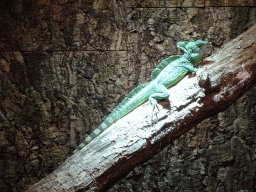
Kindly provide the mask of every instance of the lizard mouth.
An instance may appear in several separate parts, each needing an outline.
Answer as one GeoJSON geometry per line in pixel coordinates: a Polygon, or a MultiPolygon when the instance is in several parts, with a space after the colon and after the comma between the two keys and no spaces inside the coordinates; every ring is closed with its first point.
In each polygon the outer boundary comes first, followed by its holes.
{"type": "Polygon", "coordinates": [[[207,43],[206,45],[204,45],[201,47],[199,52],[198,53],[199,55],[203,55],[204,54],[207,47],[207,43]]]}
{"type": "Polygon", "coordinates": [[[201,61],[202,58],[206,50],[207,46],[207,44],[202,45],[199,49],[198,52],[194,53],[191,54],[193,55],[191,55],[193,59],[195,62],[196,63],[200,61],[201,61]]]}

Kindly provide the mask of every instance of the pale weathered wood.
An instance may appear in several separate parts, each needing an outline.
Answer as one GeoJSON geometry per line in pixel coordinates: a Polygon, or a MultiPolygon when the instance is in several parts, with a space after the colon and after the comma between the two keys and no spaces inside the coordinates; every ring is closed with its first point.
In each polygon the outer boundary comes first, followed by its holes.
{"type": "Polygon", "coordinates": [[[256,68],[256,45],[255,41],[256,33],[256,24],[251,29],[241,35],[234,40],[227,44],[215,54],[207,58],[201,63],[205,66],[194,75],[187,76],[175,86],[169,89],[170,95],[169,99],[171,108],[165,107],[165,102],[160,102],[159,111],[152,118],[152,106],[146,103],[136,109],[118,121],[106,130],[83,149],[79,152],[71,157],[61,166],[51,174],[30,188],[28,191],[79,191],[101,191],[119,179],[119,177],[132,169],[138,164],[146,160],[151,156],[157,153],[168,144],[168,142],[188,130],[199,121],[223,110],[242,95],[255,82],[256,68]]]}

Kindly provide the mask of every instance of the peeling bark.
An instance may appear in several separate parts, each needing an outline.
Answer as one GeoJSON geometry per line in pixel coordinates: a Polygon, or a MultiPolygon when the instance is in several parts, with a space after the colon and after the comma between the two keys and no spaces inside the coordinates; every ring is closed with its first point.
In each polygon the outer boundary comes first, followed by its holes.
{"type": "Polygon", "coordinates": [[[170,109],[165,105],[165,101],[158,102],[162,106],[158,112],[152,116],[152,106],[146,103],[137,108],[111,126],[96,138],[88,145],[79,152],[69,158],[56,170],[51,174],[30,188],[27,192],[38,191],[76,191],[80,190],[89,191],[101,191],[109,187],[121,177],[140,163],[146,160],[168,145],[169,141],[174,139],[182,134],[200,121],[227,108],[230,104],[236,100],[255,83],[256,67],[256,56],[255,58],[256,46],[255,40],[256,32],[256,24],[253,27],[226,45],[215,54],[207,58],[199,64],[204,65],[202,69],[198,70],[193,77],[187,76],[176,85],[169,90],[170,94],[170,109]]]}

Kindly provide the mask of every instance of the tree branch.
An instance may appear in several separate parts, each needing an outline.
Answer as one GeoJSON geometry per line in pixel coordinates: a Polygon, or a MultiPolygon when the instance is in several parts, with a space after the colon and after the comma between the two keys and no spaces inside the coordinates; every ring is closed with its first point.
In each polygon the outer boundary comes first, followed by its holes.
{"type": "Polygon", "coordinates": [[[219,112],[225,109],[254,84],[256,72],[256,45],[255,41],[256,33],[256,24],[251,29],[241,35],[226,45],[215,54],[207,58],[200,64],[205,66],[196,72],[194,76],[187,76],[169,90],[170,94],[169,102],[163,101],[159,102],[160,106],[156,114],[152,115],[152,106],[147,102],[137,108],[108,128],[83,149],[68,159],[55,171],[30,188],[27,192],[38,191],[86,191],[102,191],[109,187],[123,175],[127,173],[137,165],[145,161],[152,156],[156,154],[173,140],[195,125],[202,120],[219,112]],[[171,109],[167,106],[170,102],[171,109]]]}

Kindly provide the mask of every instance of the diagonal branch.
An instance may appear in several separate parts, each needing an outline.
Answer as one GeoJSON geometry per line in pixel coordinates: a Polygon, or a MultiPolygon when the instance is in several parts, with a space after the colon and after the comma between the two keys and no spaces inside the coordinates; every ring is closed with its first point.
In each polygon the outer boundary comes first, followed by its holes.
{"type": "Polygon", "coordinates": [[[158,112],[152,118],[152,106],[146,103],[140,106],[108,128],[83,149],[65,161],[63,165],[29,189],[28,192],[38,191],[102,191],[109,187],[121,177],[140,163],[145,161],[152,156],[168,145],[169,141],[174,139],[182,134],[191,128],[200,121],[217,113],[227,108],[230,104],[236,100],[255,83],[256,67],[256,45],[255,41],[256,33],[256,24],[251,29],[239,36],[203,62],[204,67],[196,72],[194,77],[187,76],[176,85],[169,90],[170,94],[169,102],[163,101],[159,102],[160,106],[158,112]],[[170,103],[170,109],[166,107],[166,103],[170,103]]]}

